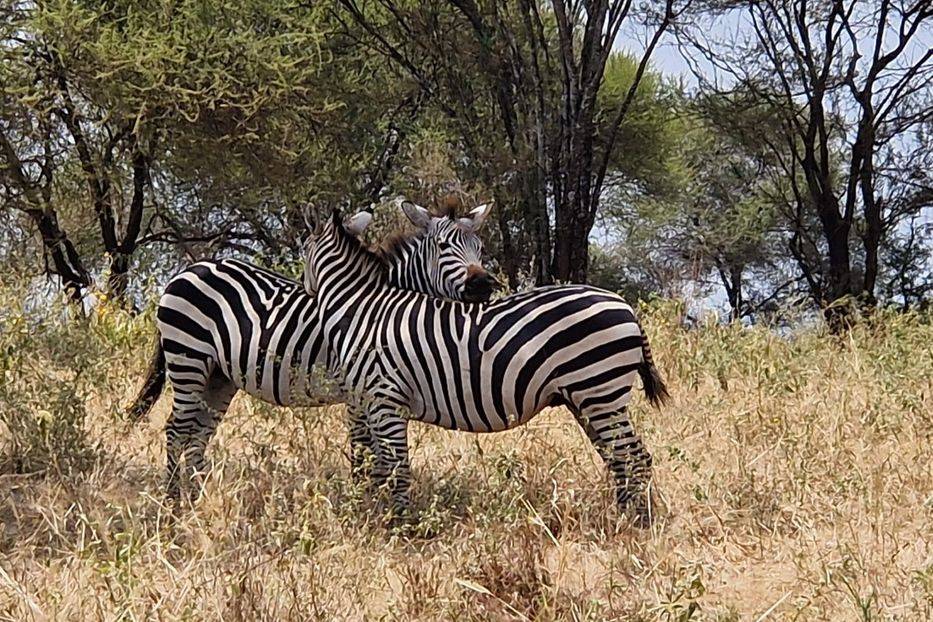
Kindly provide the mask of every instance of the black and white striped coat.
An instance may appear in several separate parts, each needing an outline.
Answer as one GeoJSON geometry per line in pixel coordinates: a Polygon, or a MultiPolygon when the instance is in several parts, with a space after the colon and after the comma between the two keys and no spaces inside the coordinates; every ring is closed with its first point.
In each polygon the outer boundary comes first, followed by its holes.
{"type": "Polygon", "coordinates": [[[522,425],[548,405],[566,405],[574,414],[616,478],[618,503],[627,507],[633,502],[639,519],[647,518],[647,488],[651,471],[651,459],[626,412],[636,374],[641,376],[648,396],[656,405],[668,394],[653,363],[647,341],[630,306],[613,293],[583,285],[550,286],[516,294],[488,304],[472,304],[443,300],[390,286],[385,262],[361,246],[335,218],[313,235],[307,247],[306,286],[319,297],[318,313],[329,345],[330,374],[338,379],[358,423],[354,440],[354,468],[366,472],[367,456],[371,451],[375,480],[389,483],[397,509],[404,511],[409,503],[407,424],[410,418],[448,428],[490,433],[522,425]],[[367,429],[376,436],[367,447],[367,429]]]}
{"type": "MultiPolygon", "coordinates": [[[[204,450],[238,389],[269,402],[281,405],[320,405],[342,401],[325,369],[331,345],[327,341],[317,303],[299,282],[242,261],[228,259],[195,263],[174,277],[166,287],[157,309],[158,348],[144,387],[131,411],[131,417],[142,418],[159,396],[166,376],[174,388],[172,412],[166,426],[167,463],[166,470],[167,495],[178,497],[184,479],[179,471],[183,462],[189,478],[205,472],[204,450]]],[[[424,209],[407,202],[400,206],[421,234],[397,238],[382,255],[389,268],[389,279],[400,287],[414,287],[433,295],[478,300],[489,299],[494,281],[481,266],[482,245],[476,232],[489,210],[482,205],[465,218],[433,217],[424,209]]],[[[372,217],[363,211],[348,222],[354,234],[359,235],[372,217]]]]}

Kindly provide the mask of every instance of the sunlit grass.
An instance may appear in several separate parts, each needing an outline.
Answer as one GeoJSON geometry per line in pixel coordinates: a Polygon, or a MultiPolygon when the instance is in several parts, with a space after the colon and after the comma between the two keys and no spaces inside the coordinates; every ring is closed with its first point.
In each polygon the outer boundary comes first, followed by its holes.
{"type": "Polygon", "coordinates": [[[56,313],[37,318],[8,305],[0,314],[0,415],[2,514],[0,616],[10,619],[414,619],[823,620],[928,619],[933,617],[933,354],[930,317],[883,315],[840,339],[814,329],[783,338],[764,328],[707,325],[690,330],[681,329],[674,304],[641,311],[656,357],[672,389],[673,402],[659,414],[636,400],[636,420],[655,459],[660,519],[646,532],[620,523],[603,466],[568,413],[551,410],[516,432],[478,436],[413,425],[414,496],[422,520],[408,536],[384,528],[379,504],[350,484],[341,407],[290,411],[238,396],[209,451],[215,469],[197,506],[172,521],[161,504],[162,433],[170,401],[163,396],[148,420],[133,427],[119,415],[137,387],[151,348],[152,320],[110,311],[67,323],[56,313]]]}

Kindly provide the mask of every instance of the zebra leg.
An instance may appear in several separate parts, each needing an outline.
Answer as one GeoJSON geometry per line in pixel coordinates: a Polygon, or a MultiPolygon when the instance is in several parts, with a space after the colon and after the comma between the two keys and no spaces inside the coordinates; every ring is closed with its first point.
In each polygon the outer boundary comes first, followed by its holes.
{"type": "Polygon", "coordinates": [[[166,464],[165,477],[166,497],[171,501],[180,501],[183,479],[196,480],[205,469],[204,450],[236,391],[236,387],[227,379],[214,371],[210,362],[186,359],[183,364],[168,363],[168,372],[175,391],[172,413],[166,425],[166,464]],[[182,460],[184,464],[186,477],[182,477],[182,460]]]}
{"type": "Polygon", "coordinates": [[[181,469],[183,454],[192,431],[198,427],[197,419],[201,410],[202,396],[206,388],[212,368],[212,362],[204,359],[170,355],[167,358],[167,374],[174,391],[172,411],[165,428],[166,442],[165,491],[167,501],[178,502],[181,496],[181,469]]]}
{"type": "Polygon", "coordinates": [[[577,420],[607,465],[615,480],[616,490],[616,501],[621,510],[633,512],[639,525],[645,527],[649,525],[651,520],[648,490],[652,471],[652,457],[645,448],[642,439],[635,431],[625,408],[616,411],[584,413],[575,412],[577,420]]]}
{"type": "Polygon", "coordinates": [[[215,433],[218,425],[229,406],[237,390],[233,383],[215,371],[209,380],[208,385],[202,396],[203,408],[201,412],[200,426],[196,433],[190,436],[184,451],[185,466],[187,474],[187,481],[193,483],[197,492],[201,490],[210,470],[209,464],[204,459],[206,447],[215,433]]]}
{"type": "Polygon", "coordinates": [[[377,453],[373,473],[374,483],[379,486],[387,485],[391,499],[394,518],[402,518],[410,514],[410,495],[411,475],[408,450],[407,433],[408,420],[397,415],[394,408],[386,406],[376,406],[370,412],[369,419],[372,433],[376,441],[377,453]]]}
{"type": "Polygon", "coordinates": [[[371,433],[370,427],[365,410],[347,404],[350,446],[351,474],[354,481],[358,484],[371,481],[373,474],[373,468],[378,451],[375,439],[371,433]]]}

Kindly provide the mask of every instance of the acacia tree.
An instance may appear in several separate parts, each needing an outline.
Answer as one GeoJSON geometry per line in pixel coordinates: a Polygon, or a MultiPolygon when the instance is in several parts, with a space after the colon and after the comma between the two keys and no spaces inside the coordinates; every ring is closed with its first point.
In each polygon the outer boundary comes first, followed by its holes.
{"type": "Polygon", "coordinates": [[[779,120],[781,130],[773,136],[759,131],[758,140],[767,147],[778,173],[790,182],[784,209],[789,231],[788,248],[813,299],[822,309],[833,327],[845,326],[851,308],[844,302],[853,298],[874,306],[883,245],[904,221],[931,203],[929,166],[916,165],[926,160],[916,134],[933,116],[929,82],[933,74],[933,51],[921,45],[923,33],[930,34],[933,5],[927,0],[876,0],[872,2],[833,0],[753,0],[740,2],[710,2],[708,7],[713,20],[737,11],[752,36],[717,40],[709,20],[681,30],[683,48],[715,69],[713,80],[705,70],[695,72],[703,90],[727,95],[747,109],[762,108],[779,120]],[[904,188],[909,188],[910,200],[903,200],[904,188]]]}
{"type": "MultiPolygon", "coordinates": [[[[4,112],[0,136],[3,187],[9,206],[30,216],[42,237],[45,254],[52,260],[45,270],[60,277],[71,299],[80,300],[83,290],[91,284],[89,270],[96,262],[83,256],[73,238],[69,237],[60,223],[63,204],[88,202],[96,222],[97,241],[108,260],[108,291],[120,300],[126,292],[127,275],[141,228],[150,168],[149,143],[142,112],[128,114],[124,109],[96,101],[95,72],[111,72],[113,57],[103,58],[92,34],[101,35],[104,29],[98,20],[102,18],[76,4],[46,5],[42,3],[16,3],[7,10],[3,35],[3,85],[0,89],[4,112]]],[[[65,205],[69,219],[77,217],[77,210],[65,205]]]]}
{"type": "Polygon", "coordinates": [[[55,186],[66,146],[62,144],[61,134],[51,115],[46,114],[40,97],[38,105],[27,108],[19,106],[23,97],[37,97],[30,86],[35,80],[34,71],[27,71],[34,48],[22,29],[28,15],[27,7],[15,3],[0,9],[0,116],[0,198],[5,209],[12,209],[24,215],[39,234],[42,246],[46,273],[58,277],[71,300],[80,300],[84,290],[91,282],[90,274],[65,226],[61,223],[55,200],[55,186]]]}
{"type": "Polygon", "coordinates": [[[775,218],[773,181],[764,173],[765,165],[753,147],[744,143],[742,138],[719,127],[719,118],[707,114],[707,109],[718,109],[706,102],[681,100],[677,110],[681,121],[666,129],[675,141],[676,153],[670,174],[672,191],[661,194],[636,194],[616,200],[610,195],[602,212],[619,237],[602,250],[597,268],[600,285],[623,289],[640,296],[650,292],[672,295],[707,293],[720,288],[729,307],[729,319],[755,318],[759,312],[770,309],[797,281],[783,278],[777,245],[779,228],[775,218]]]}
{"type": "Polygon", "coordinates": [[[327,9],[261,0],[207,4],[186,0],[166,6],[118,0],[105,5],[79,0],[55,3],[16,3],[3,9],[0,36],[0,184],[5,208],[22,215],[41,234],[50,274],[57,274],[72,297],[78,300],[97,272],[107,272],[109,294],[122,298],[138,248],[154,244],[177,246],[189,257],[227,247],[284,255],[284,249],[294,248],[304,226],[297,204],[302,198],[344,196],[351,191],[361,194],[384,178],[393,151],[382,152],[386,119],[404,118],[416,105],[383,80],[378,63],[327,38],[333,27],[327,9]]]}
{"type": "Polygon", "coordinates": [[[0,121],[0,151],[2,166],[0,180],[0,197],[6,206],[16,209],[26,216],[40,235],[45,261],[45,273],[59,277],[69,298],[75,301],[82,299],[84,289],[91,284],[91,278],[69,235],[60,223],[58,213],[53,202],[52,187],[56,168],[54,162],[56,155],[51,139],[51,134],[47,127],[37,128],[29,126],[18,128],[6,119],[0,121]],[[39,131],[42,138],[35,143],[33,150],[17,147],[19,137],[27,135],[32,131],[39,131]]]}
{"type": "MultiPolygon", "coordinates": [[[[361,2],[357,0],[340,0],[339,16],[345,21],[347,35],[384,55],[420,87],[447,119],[451,120],[478,177],[490,188],[499,205],[499,233],[507,262],[518,256],[521,234],[533,242],[533,274],[537,282],[586,280],[588,265],[588,240],[611,168],[620,132],[636,98],[651,56],[663,34],[690,3],[668,0],[656,10],[647,5],[636,7],[629,1],[553,2],[544,4],[526,0],[510,2],[477,2],[473,0],[451,0],[446,3],[361,2]],[[606,69],[618,34],[624,24],[646,24],[651,33],[637,62],[628,89],[617,98],[602,97],[606,69]]],[[[520,266],[506,266],[512,279],[520,266]]]]}
{"type": "Polygon", "coordinates": [[[675,6],[674,0],[666,0],[658,14],[647,13],[637,17],[656,24],[639,62],[628,92],[612,107],[601,110],[599,97],[607,64],[617,35],[624,21],[631,16],[632,2],[552,2],[556,19],[560,52],[558,59],[562,78],[557,143],[551,150],[550,186],[555,206],[555,239],[551,274],[558,279],[585,283],[588,266],[588,240],[600,203],[620,128],[632,104],[652,53],[666,30],[688,6],[689,2],[675,6]]]}
{"type": "Polygon", "coordinates": [[[731,321],[752,315],[769,301],[769,295],[757,300],[750,294],[747,281],[750,271],[775,273],[776,267],[773,234],[776,226],[767,178],[762,175],[762,164],[727,134],[706,122],[700,121],[690,133],[685,150],[689,169],[688,179],[683,188],[681,200],[677,205],[673,238],[681,256],[700,272],[711,271],[719,281],[728,301],[731,321]]]}

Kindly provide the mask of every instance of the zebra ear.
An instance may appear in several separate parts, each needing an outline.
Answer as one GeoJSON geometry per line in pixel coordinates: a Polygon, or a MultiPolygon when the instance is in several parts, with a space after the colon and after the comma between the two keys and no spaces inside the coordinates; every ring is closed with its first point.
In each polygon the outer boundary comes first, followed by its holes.
{"type": "Polygon", "coordinates": [[[469,212],[469,216],[458,220],[459,224],[470,231],[475,232],[480,230],[492,208],[493,204],[490,202],[478,206],[474,208],[469,212]]]}
{"type": "Polygon", "coordinates": [[[406,200],[400,201],[400,207],[402,211],[412,224],[423,229],[427,229],[431,221],[432,217],[429,211],[425,208],[406,200]]]}
{"type": "Polygon", "coordinates": [[[361,235],[372,221],[373,217],[372,213],[366,211],[362,211],[345,219],[343,223],[344,229],[351,234],[357,237],[361,235]]]}

